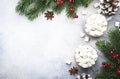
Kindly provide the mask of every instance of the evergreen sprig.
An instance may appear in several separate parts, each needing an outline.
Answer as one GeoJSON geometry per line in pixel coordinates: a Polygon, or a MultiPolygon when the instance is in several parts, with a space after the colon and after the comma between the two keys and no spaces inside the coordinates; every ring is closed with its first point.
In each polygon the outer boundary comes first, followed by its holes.
{"type": "Polygon", "coordinates": [[[69,3],[69,1],[67,0],[63,0],[64,2],[64,4],[58,6],[56,5],[56,1],[60,1],[58,0],[21,0],[17,3],[19,4],[16,6],[16,11],[21,15],[26,15],[24,16],[28,17],[29,20],[33,20],[39,16],[39,14],[41,14],[47,10],[49,8],[53,10],[54,12],[58,14],[62,12],[62,10],[66,9],[66,15],[69,17],[73,17],[73,15],[75,15],[77,10],[79,6],[83,6],[86,7],[94,0],[74,0],[74,2],[73,3],[69,3]],[[72,12],[69,11],[70,7],[74,7],[76,9],[74,10],[76,11],[72,12]]]}
{"type": "Polygon", "coordinates": [[[96,46],[97,46],[99,50],[101,50],[108,59],[107,63],[108,62],[110,62],[111,65],[109,67],[105,68],[101,68],[101,71],[99,75],[98,73],[98,77],[97,75],[96,79],[120,79],[120,74],[117,73],[117,70],[120,69],[120,64],[119,60],[120,60],[120,32],[118,28],[115,28],[111,30],[108,32],[108,39],[110,40],[104,41],[106,40],[102,41],[98,41],[96,42],[96,46]],[[112,57],[116,54],[118,54],[119,56],[119,57],[115,58],[112,57]],[[112,54],[110,54],[111,49],[112,50],[115,52],[112,54]]]}

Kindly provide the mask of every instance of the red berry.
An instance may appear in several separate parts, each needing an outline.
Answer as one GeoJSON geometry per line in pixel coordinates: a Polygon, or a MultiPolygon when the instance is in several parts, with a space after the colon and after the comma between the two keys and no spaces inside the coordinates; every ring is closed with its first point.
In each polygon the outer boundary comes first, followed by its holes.
{"type": "Polygon", "coordinates": [[[58,0],[56,3],[57,6],[61,4],[60,0],[59,2],[58,0]]]}
{"type": "Polygon", "coordinates": [[[68,3],[73,3],[73,0],[67,0],[70,2],[68,3]]]}
{"type": "Polygon", "coordinates": [[[74,7],[71,7],[70,10],[70,12],[74,12],[75,8],[74,10],[74,7]]]}
{"type": "Polygon", "coordinates": [[[64,1],[62,0],[60,2],[60,4],[64,4],[64,1]]]}
{"type": "Polygon", "coordinates": [[[107,63],[106,65],[107,67],[110,66],[110,63],[107,63]]]}
{"type": "Polygon", "coordinates": [[[116,54],[117,59],[119,56],[119,54],[116,54]]]}
{"type": "Polygon", "coordinates": [[[110,65],[110,63],[105,63],[107,64],[103,64],[102,67],[103,68],[109,67],[110,65]]]}
{"type": "Polygon", "coordinates": [[[112,50],[111,49],[110,54],[113,54],[115,52],[112,50]]]}
{"type": "Polygon", "coordinates": [[[103,65],[102,68],[106,68],[106,65],[103,65]]]}
{"type": "Polygon", "coordinates": [[[73,18],[78,18],[78,15],[73,15],[73,18]]]}
{"type": "Polygon", "coordinates": [[[117,72],[118,75],[120,75],[120,69],[118,69],[117,72]]]}
{"type": "Polygon", "coordinates": [[[113,58],[115,59],[116,57],[114,54],[113,58]]]}
{"type": "Polygon", "coordinates": [[[119,57],[119,54],[116,54],[112,57],[115,59],[119,57]]]}

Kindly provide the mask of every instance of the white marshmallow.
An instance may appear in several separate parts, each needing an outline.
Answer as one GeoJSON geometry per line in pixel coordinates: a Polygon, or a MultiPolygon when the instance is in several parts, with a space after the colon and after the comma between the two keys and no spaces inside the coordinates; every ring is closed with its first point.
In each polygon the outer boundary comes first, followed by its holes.
{"type": "Polygon", "coordinates": [[[71,65],[72,63],[73,62],[69,59],[67,59],[66,62],[66,64],[71,65]]]}
{"type": "Polygon", "coordinates": [[[108,23],[107,20],[103,15],[99,14],[95,14],[91,15],[91,16],[87,18],[85,26],[85,32],[89,35],[95,37],[99,37],[103,35],[106,30],[107,32],[107,27],[108,23]]]}
{"type": "MultiPolygon", "coordinates": [[[[95,64],[95,62],[97,59],[98,57],[97,53],[95,49],[88,45],[81,45],[79,46],[79,52],[75,53],[75,60],[77,62],[78,65],[84,68],[87,68],[90,67],[95,64]],[[80,53],[79,53],[80,52],[80,53]]],[[[78,49],[78,48],[77,49],[78,49]]]]}
{"type": "Polygon", "coordinates": [[[86,35],[84,33],[80,33],[80,37],[82,38],[86,35]]]}
{"type": "Polygon", "coordinates": [[[90,40],[90,39],[87,35],[84,40],[85,42],[89,42],[90,40]]]}
{"type": "Polygon", "coordinates": [[[115,22],[115,26],[117,27],[120,26],[120,22],[115,22]]]}

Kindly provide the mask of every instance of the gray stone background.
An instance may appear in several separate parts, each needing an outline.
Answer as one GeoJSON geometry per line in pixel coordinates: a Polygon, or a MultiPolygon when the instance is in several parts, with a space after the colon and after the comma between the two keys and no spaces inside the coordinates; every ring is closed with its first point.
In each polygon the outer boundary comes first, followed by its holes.
{"type": "MultiPolygon", "coordinates": [[[[65,11],[64,11],[59,15],[55,14],[55,18],[51,21],[47,21],[45,17],[44,19],[44,14],[39,17],[33,21],[29,21],[26,17],[18,15],[15,11],[15,8],[19,0],[1,0],[0,5],[0,79],[76,79],[75,77],[70,75],[68,71],[72,66],[76,66],[74,59],[74,51],[76,47],[81,44],[89,44],[96,48],[95,43],[98,40],[107,39],[107,33],[103,36],[99,38],[91,38],[91,41],[88,43],[84,42],[84,39],[80,38],[80,33],[83,32],[83,27],[85,23],[86,18],[92,14],[97,13],[97,10],[93,8],[93,4],[99,1],[95,0],[94,0],[88,8],[86,8],[80,7],[78,11],[79,18],[74,20],[68,19],[65,15],[65,11]],[[69,66],[65,64],[66,59],[71,59],[73,63],[73,64],[69,66]],[[86,10],[88,11],[88,15],[84,16],[81,14],[82,10],[86,10]]],[[[99,56],[98,61],[97,61],[95,66],[91,67],[93,68],[85,69],[79,68],[79,72],[82,73],[88,73],[92,75],[93,79],[94,79],[101,65],[101,63],[105,61],[105,57],[104,56],[101,52],[96,49],[98,52],[99,56]]],[[[119,16],[119,10],[118,12],[109,23],[109,29],[113,27],[114,27],[114,22],[116,21],[120,21],[119,16]]]]}

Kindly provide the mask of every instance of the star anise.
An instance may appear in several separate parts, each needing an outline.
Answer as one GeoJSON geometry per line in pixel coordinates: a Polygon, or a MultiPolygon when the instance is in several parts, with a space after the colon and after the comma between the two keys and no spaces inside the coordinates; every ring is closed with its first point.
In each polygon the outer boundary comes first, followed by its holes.
{"type": "Polygon", "coordinates": [[[69,71],[71,75],[73,75],[78,74],[78,70],[77,67],[72,66],[74,67],[69,70],[69,71]]]}
{"type": "Polygon", "coordinates": [[[54,18],[53,14],[54,15],[53,11],[47,11],[47,13],[45,13],[45,17],[46,17],[48,21],[50,19],[51,21],[53,17],[54,18]]]}

